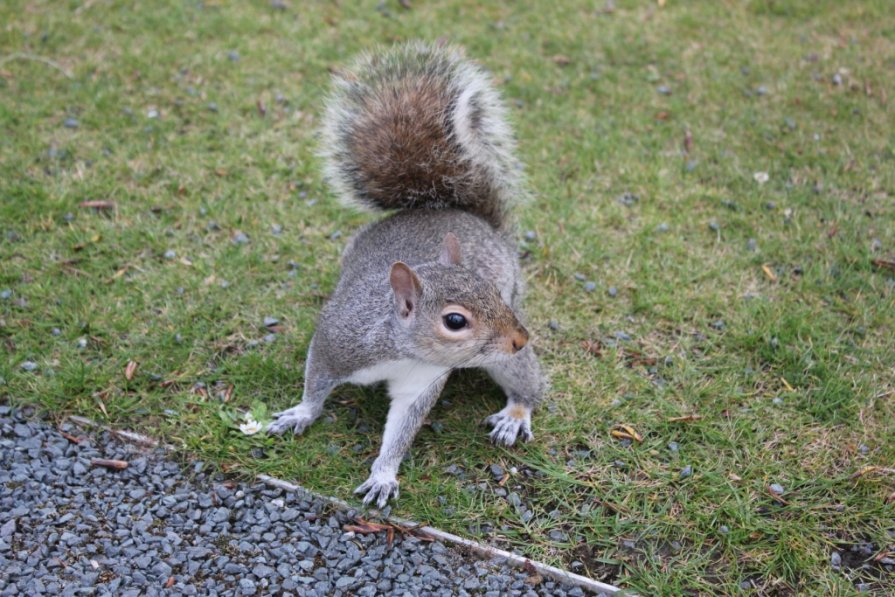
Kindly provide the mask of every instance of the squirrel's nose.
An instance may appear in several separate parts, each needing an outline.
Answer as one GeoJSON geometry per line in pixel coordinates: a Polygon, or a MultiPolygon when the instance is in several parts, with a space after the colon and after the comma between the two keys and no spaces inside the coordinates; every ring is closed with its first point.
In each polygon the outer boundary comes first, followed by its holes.
{"type": "Polygon", "coordinates": [[[512,353],[515,353],[522,349],[527,343],[529,338],[527,330],[520,326],[518,329],[514,330],[510,336],[510,343],[512,347],[512,353]]]}

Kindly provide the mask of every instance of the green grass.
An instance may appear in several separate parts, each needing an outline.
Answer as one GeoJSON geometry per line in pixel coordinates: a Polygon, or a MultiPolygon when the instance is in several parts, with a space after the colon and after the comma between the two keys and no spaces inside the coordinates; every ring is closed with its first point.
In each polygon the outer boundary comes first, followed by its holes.
{"type": "Polygon", "coordinates": [[[363,480],[378,446],[387,403],[382,391],[344,386],[329,400],[325,418],[301,438],[244,437],[232,425],[239,412],[287,407],[301,394],[303,358],[320,305],[337,280],[339,252],[352,231],[371,217],[340,209],[322,184],[313,136],[331,69],[378,42],[447,36],[492,70],[510,105],[535,200],[519,212],[523,230],[536,230],[538,240],[525,242],[530,328],[553,384],[548,405],[534,419],[536,442],[512,450],[493,449],[478,422],[501,405],[500,392],[478,373],[456,375],[404,463],[396,512],[647,594],[852,594],[861,582],[882,593],[895,581],[894,573],[847,550],[869,541],[876,556],[895,543],[895,369],[895,279],[871,260],[895,258],[895,149],[892,135],[895,65],[895,21],[886,0],[851,2],[800,0],[618,2],[610,13],[601,2],[425,3],[293,3],[283,12],[265,3],[12,1],[0,6],[0,288],[12,291],[0,304],[0,398],[39,405],[58,416],[76,413],[156,435],[231,473],[270,473],[343,498],[363,480]],[[529,521],[509,507],[487,469],[493,462],[518,471],[506,481],[534,514],[529,521]],[[285,327],[273,343],[263,342],[263,316],[278,316],[285,327]],[[644,438],[630,446],[609,434],[619,424],[632,425],[644,438]],[[113,211],[78,207],[85,200],[113,200],[113,211]],[[828,564],[836,550],[844,551],[842,571],[828,564]],[[616,200],[626,192],[639,197],[630,207],[616,200]],[[774,482],[786,488],[779,500],[767,488],[774,482]],[[139,365],[131,381],[124,376],[129,360],[139,365]],[[230,240],[240,230],[251,240],[239,246],[230,240]],[[463,468],[463,480],[444,471],[453,464],[463,468]],[[589,294],[575,273],[598,284],[589,294]],[[36,373],[21,370],[24,360],[39,364],[36,373]]]}

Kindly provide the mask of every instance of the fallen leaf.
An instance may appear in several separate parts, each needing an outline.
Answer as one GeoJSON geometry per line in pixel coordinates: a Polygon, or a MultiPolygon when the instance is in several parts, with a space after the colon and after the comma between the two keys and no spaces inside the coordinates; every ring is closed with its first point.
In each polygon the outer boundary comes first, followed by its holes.
{"type": "Polygon", "coordinates": [[[564,55],[559,54],[552,57],[552,61],[556,64],[560,66],[566,66],[571,63],[571,59],[564,55]]]}
{"type": "Polygon", "coordinates": [[[601,358],[602,356],[603,347],[602,343],[598,340],[586,340],[581,342],[581,347],[588,352],[596,357],[601,358]]]}
{"type": "Polygon", "coordinates": [[[115,470],[122,470],[126,469],[130,465],[127,461],[111,459],[92,459],[90,463],[94,466],[99,466],[115,470]]]}
{"type": "Polygon", "coordinates": [[[76,444],[80,444],[82,440],[82,438],[78,437],[62,431],[60,431],[60,434],[66,439],[70,442],[76,444]]]}
{"type": "Polygon", "coordinates": [[[617,429],[613,429],[609,434],[617,439],[630,439],[639,442],[643,441],[642,437],[634,428],[629,425],[623,424],[619,424],[617,429]]]}
{"type": "Polygon", "coordinates": [[[856,479],[862,477],[866,475],[875,474],[895,474],[895,469],[891,468],[887,468],[875,465],[869,465],[862,468],[852,475],[851,474],[851,479],[856,479]]]}
{"type": "Polygon", "coordinates": [[[732,472],[728,474],[728,478],[733,481],[738,482],[742,480],[742,478],[736,474],[732,472]]]}
{"type": "Polygon", "coordinates": [[[365,520],[363,519],[357,519],[355,524],[347,524],[342,527],[345,532],[351,531],[362,534],[368,534],[381,532],[389,529],[393,529],[392,525],[383,524],[365,520]]]}
{"type": "Polygon", "coordinates": [[[138,365],[135,361],[131,360],[127,363],[125,370],[125,376],[128,381],[132,380],[137,369],[138,365]]]}
{"type": "Polygon", "coordinates": [[[669,422],[685,422],[696,421],[702,419],[704,415],[693,414],[687,415],[676,417],[672,417],[667,420],[669,422]]]}
{"type": "Polygon", "coordinates": [[[895,272],[895,260],[874,259],[871,260],[871,264],[876,267],[882,269],[887,269],[895,272]]]}
{"type": "Polygon", "coordinates": [[[543,577],[539,574],[535,573],[526,578],[524,582],[531,586],[536,586],[543,581],[543,577]]]}
{"type": "Polygon", "coordinates": [[[170,576],[165,583],[165,588],[171,588],[175,583],[175,578],[174,576],[170,576]]]}
{"type": "Polygon", "coordinates": [[[763,271],[770,281],[775,282],[777,281],[777,276],[770,267],[769,264],[764,264],[761,266],[763,271]]]}
{"type": "Polygon", "coordinates": [[[116,205],[113,201],[107,200],[85,200],[78,205],[83,208],[106,209],[115,209],[116,205]]]}

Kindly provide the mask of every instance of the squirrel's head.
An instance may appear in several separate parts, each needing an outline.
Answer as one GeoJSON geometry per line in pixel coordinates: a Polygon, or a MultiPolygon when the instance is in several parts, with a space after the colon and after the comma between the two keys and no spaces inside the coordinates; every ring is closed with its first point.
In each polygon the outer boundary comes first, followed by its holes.
{"type": "Polygon", "coordinates": [[[503,300],[496,286],[462,265],[459,240],[449,232],[443,242],[440,256],[437,262],[413,268],[399,261],[392,264],[389,279],[394,295],[395,316],[400,326],[405,329],[418,354],[427,361],[453,367],[486,365],[515,354],[527,344],[529,335],[510,308],[503,300]]]}

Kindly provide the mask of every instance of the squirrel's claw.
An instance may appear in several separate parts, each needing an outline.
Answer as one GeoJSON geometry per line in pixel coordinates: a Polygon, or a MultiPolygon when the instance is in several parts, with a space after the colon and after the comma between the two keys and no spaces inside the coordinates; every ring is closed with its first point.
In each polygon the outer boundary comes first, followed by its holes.
{"type": "Polygon", "coordinates": [[[274,420],[268,424],[267,433],[278,435],[290,430],[296,435],[300,434],[317,418],[308,413],[300,404],[289,409],[273,414],[274,420]]]}
{"type": "Polygon", "coordinates": [[[485,424],[493,428],[489,435],[492,442],[497,445],[507,447],[514,445],[518,437],[525,442],[531,441],[534,437],[529,422],[526,418],[515,417],[502,411],[489,417],[485,420],[485,424]]]}
{"type": "Polygon", "coordinates": [[[354,494],[366,494],[363,500],[364,505],[369,505],[375,502],[376,506],[381,509],[386,506],[387,502],[391,498],[397,499],[399,495],[399,482],[394,476],[378,475],[374,473],[362,484],[354,490],[354,494]]]}

